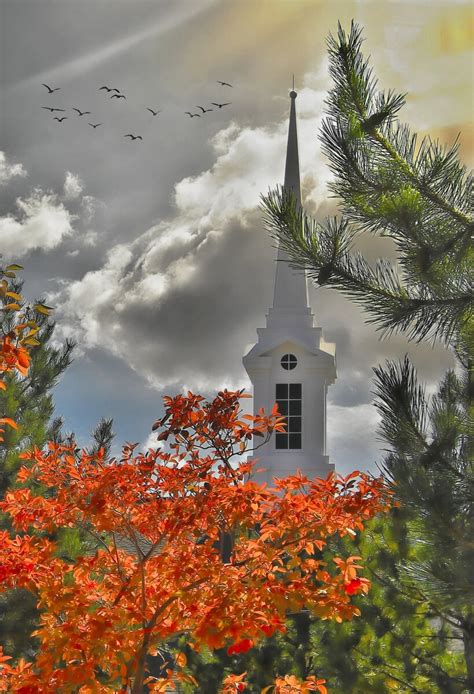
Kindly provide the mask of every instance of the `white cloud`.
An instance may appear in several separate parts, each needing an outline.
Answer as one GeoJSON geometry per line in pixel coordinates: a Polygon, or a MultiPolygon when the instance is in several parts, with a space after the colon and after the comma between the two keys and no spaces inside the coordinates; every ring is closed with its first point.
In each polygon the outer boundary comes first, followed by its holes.
{"type": "MultiPolygon", "coordinates": [[[[38,187],[16,199],[15,208],[12,212],[0,217],[0,236],[2,253],[13,258],[18,258],[34,250],[50,251],[56,248],[65,240],[72,235],[74,222],[81,233],[73,240],[84,247],[97,245],[99,232],[88,227],[99,210],[104,210],[105,205],[95,197],[83,194],[84,184],[78,175],[67,170],[61,194],[38,187]]],[[[0,151],[0,184],[5,183],[15,176],[26,176],[26,172],[21,164],[12,164],[7,161],[4,153],[0,151]]],[[[80,249],[67,249],[67,254],[72,257],[79,254],[80,249]]]]}
{"type": "Polygon", "coordinates": [[[81,211],[84,222],[86,224],[90,223],[95,216],[97,211],[100,209],[104,210],[105,206],[103,202],[94,197],[90,195],[84,195],[81,199],[81,211]]]}
{"type": "Polygon", "coordinates": [[[76,175],[69,171],[66,174],[64,185],[64,196],[66,200],[70,200],[77,199],[81,194],[84,188],[82,180],[76,175]]]}
{"type": "MultiPolygon", "coordinates": [[[[244,334],[244,343],[252,339],[258,319],[264,320],[263,285],[270,285],[273,272],[272,244],[263,228],[259,211],[260,195],[283,181],[288,122],[286,113],[282,120],[270,126],[252,128],[233,122],[214,136],[210,143],[214,152],[213,166],[198,175],[182,179],[175,186],[175,213],[171,218],[147,230],[132,242],[118,247],[110,253],[103,267],[60,289],[49,301],[62,308],[63,316],[58,322],[65,334],[74,335],[79,343],[89,348],[102,347],[123,359],[157,388],[184,383],[190,388],[212,389],[226,383],[247,384],[240,360],[244,346],[239,341],[244,334]]],[[[325,198],[328,173],[315,135],[322,115],[323,92],[305,86],[298,97],[301,107],[298,122],[302,179],[307,200],[317,207],[325,198]]]]}
{"type": "Polygon", "coordinates": [[[59,200],[55,194],[37,189],[27,198],[18,198],[16,202],[18,212],[17,216],[9,215],[0,218],[0,234],[3,253],[13,258],[18,258],[32,250],[40,248],[47,251],[57,247],[64,239],[72,233],[72,226],[73,216],[59,200]]]}
{"type": "MultiPolygon", "coordinates": [[[[107,261],[101,270],[88,272],[80,281],[76,281],[67,285],[67,306],[62,306],[71,322],[80,325],[81,346],[90,347],[104,345],[104,340],[111,351],[116,352],[113,346],[113,338],[117,323],[113,319],[105,326],[100,319],[100,313],[105,307],[109,315],[113,316],[121,299],[125,268],[132,258],[131,251],[122,244],[112,249],[108,254],[107,261]]],[[[66,324],[65,328],[69,335],[73,334],[77,337],[77,331],[71,331],[66,324]]]]}
{"type": "Polygon", "coordinates": [[[377,473],[375,461],[380,461],[380,448],[377,444],[376,433],[380,418],[374,405],[368,404],[346,407],[328,404],[327,423],[328,449],[330,461],[336,465],[337,471],[341,474],[347,474],[359,466],[364,470],[368,470],[377,473]]]}
{"type": "MultiPolygon", "coordinates": [[[[208,170],[196,176],[183,179],[175,187],[175,201],[180,215],[188,215],[196,221],[200,220],[205,224],[219,222],[257,207],[260,201],[260,195],[283,181],[285,155],[288,126],[287,115],[284,120],[272,126],[256,128],[240,127],[234,122],[216,134],[211,142],[216,156],[215,164],[208,170]]],[[[324,92],[305,87],[300,92],[298,98],[298,134],[300,146],[300,164],[302,184],[307,188],[306,193],[314,202],[321,203],[327,195],[326,186],[330,176],[328,168],[322,157],[316,135],[322,116],[324,92]],[[315,169],[318,173],[317,179],[313,178],[315,169]]]]}
{"type": "Polygon", "coordinates": [[[82,237],[82,241],[85,246],[94,246],[97,244],[98,238],[98,232],[97,232],[93,230],[88,230],[88,231],[84,233],[82,237]]]}
{"type": "Polygon", "coordinates": [[[163,450],[163,445],[157,440],[159,432],[150,432],[143,444],[140,447],[143,452],[147,452],[151,450],[163,450]]]}
{"type": "Polygon", "coordinates": [[[25,177],[27,173],[22,164],[17,163],[13,164],[8,161],[4,152],[0,150],[0,185],[3,185],[9,182],[12,178],[17,177],[25,177]]]}

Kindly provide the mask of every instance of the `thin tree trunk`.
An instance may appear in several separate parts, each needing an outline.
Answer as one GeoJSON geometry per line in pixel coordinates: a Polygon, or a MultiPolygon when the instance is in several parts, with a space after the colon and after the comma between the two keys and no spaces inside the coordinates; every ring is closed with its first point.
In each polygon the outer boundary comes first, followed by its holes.
{"type": "Polygon", "coordinates": [[[146,659],[150,643],[150,635],[148,632],[144,637],[142,645],[139,652],[137,669],[135,673],[133,686],[131,690],[131,694],[142,694],[143,690],[143,684],[145,676],[145,669],[146,659]]]}

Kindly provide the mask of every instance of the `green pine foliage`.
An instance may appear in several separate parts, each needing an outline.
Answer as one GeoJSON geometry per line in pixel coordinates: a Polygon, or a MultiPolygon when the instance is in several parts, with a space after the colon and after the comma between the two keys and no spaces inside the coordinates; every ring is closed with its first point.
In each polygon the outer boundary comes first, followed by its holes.
{"type": "MultiPolygon", "coordinates": [[[[54,417],[54,408],[52,390],[61,375],[71,362],[74,343],[67,341],[63,347],[55,347],[51,345],[54,328],[54,324],[46,315],[39,313],[34,317],[40,330],[35,336],[40,344],[30,347],[31,365],[27,377],[22,377],[17,374],[7,374],[4,378],[8,389],[0,391],[0,411],[5,416],[12,418],[18,425],[17,429],[6,427],[3,441],[0,445],[0,499],[15,483],[15,477],[21,463],[19,455],[22,451],[35,446],[42,447],[47,440],[60,438],[62,420],[54,417]]],[[[30,635],[36,626],[37,613],[33,596],[25,590],[14,590],[0,595],[0,642],[8,654],[16,656],[27,655],[35,644],[30,635]]],[[[16,319],[15,312],[1,311],[0,328],[5,335],[10,331],[16,319]]],[[[21,293],[21,283],[17,283],[13,288],[17,293],[21,293]]],[[[0,513],[0,525],[5,528],[7,523],[0,513]]]]}
{"type": "MultiPolygon", "coordinates": [[[[15,482],[16,474],[20,466],[19,454],[29,448],[43,445],[48,439],[57,440],[61,435],[62,421],[60,417],[55,418],[52,391],[61,375],[71,362],[74,343],[68,340],[62,347],[53,347],[52,340],[55,324],[45,313],[38,312],[34,314],[36,325],[39,329],[35,336],[35,345],[29,347],[30,367],[26,377],[21,376],[16,372],[7,373],[3,378],[7,389],[0,391],[0,411],[2,415],[14,419],[18,428],[7,427],[0,447],[0,499],[15,482]]],[[[0,316],[0,329],[3,335],[7,335],[17,323],[17,316],[15,312],[2,310],[0,316]]],[[[22,290],[22,282],[16,281],[11,286],[19,295],[22,290]]]]}
{"type": "MultiPolygon", "coordinates": [[[[4,441],[0,446],[0,499],[15,485],[16,475],[21,464],[20,453],[29,448],[44,446],[48,441],[71,443],[74,439],[74,434],[63,434],[61,417],[54,417],[53,389],[64,371],[71,364],[74,342],[68,341],[61,347],[52,345],[55,324],[43,313],[37,312],[34,317],[39,330],[35,337],[39,344],[29,347],[31,360],[29,372],[25,378],[15,373],[4,376],[7,387],[5,391],[0,391],[0,410],[4,415],[13,419],[18,425],[17,429],[6,427],[4,441]]],[[[34,596],[26,590],[14,590],[0,595],[0,641],[6,653],[15,657],[30,656],[35,649],[35,640],[30,637],[36,627],[38,616],[34,596]]],[[[86,529],[63,528],[59,534],[60,555],[72,563],[77,555],[95,547],[96,541],[89,536],[86,529]]],[[[91,455],[102,447],[108,457],[114,435],[112,431],[112,420],[103,418],[92,433],[91,455]]],[[[5,335],[10,331],[16,320],[15,312],[2,312],[0,327],[5,335]]],[[[17,293],[21,293],[22,285],[19,281],[13,288],[17,293]]],[[[0,525],[6,528],[6,520],[0,515],[0,525]]]]}
{"type": "Polygon", "coordinates": [[[392,691],[407,692],[458,694],[464,689],[465,667],[460,634],[453,635],[452,629],[441,620],[428,602],[421,600],[416,587],[404,582],[404,567],[420,558],[419,547],[412,537],[411,516],[403,507],[395,507],[389,518],[375,520],[358,540],[358,552],[363,556],[366,575],[373,581],[369,595],[355,599],[361,611],[361,617],[349,623],[337,624],[333,623],[315,624],[316,657],[318,673],[327,678],[334,692],[369,692],[375,694],[392,691]]]}
{"type": "Polygon", "coordinates": [[[349,35],[341,28],[328,43],[333,90],[329,93],[321,140],[335,178],[331,188],[340,201],[341,216],[319,224],[298,207],[291,192],[279,189],[262,198],[267,229],[279,240],[295,267],[305,267],[312,280],[341,291],[364,307],[371,321],[385,336],[399,330],[415,341],[440,341],[456,355],[456,368],[446,374],[434,397],[427,397],[408,359],[374,368],[376,404],[381,415],[380,433],[387,446],[381,469],[393,484],[399,505],[390,517],[373,523],[370,533],[361,538],[361,552],[374,587],[367,598],[359,599],[363,617],[348,624],[313,625],[319,635],[315,648],[318,675],[326,676],[337,692],[474,692],[474,473],[472,460],[473,262],[472,178],[458,159],[458,142],[448,149],[427,137],[421,141],[397,120],[405,98],[391,91],[380,92],[371,68],[361,51],[362,30],[353,23],[349,35]],[[382,258],[373,266],[354,247],[361,231],[391,238],[397,250],[397,263],[382,258]]]}
{"type": "Polygon", "coordinates": [[[307,269],[308,274],[318,282],[339,289],[359,303],[369,312],[371,321],[386,334],[400,329],[414,340],[438,338],[462,351],[473,335],[472,316],[472,270],[473,266],[471,200],[472,178],[457,158],[458,142],[448,149],[428,137],[419,142],[417,136],[396,119],[404,103],[403,95],[379,92],[371,68],[361,54],[362,33],[354,23],[348,36],[340,26],[337,37],[329,39],[330,72],[335,84],[327,99],[327,115],[322,127],[321,140],[335,178],[330,188],[341,202],[342,217],[319,224],[297,207],[291,193],[280,189],[263,198],[263,208],[268,229],[285,248],[294,264],[307,269]],[[392,264],[382,258],[373,268],[353,247],[353,240],[362,230],[391,238],[398,249],[398,264],[392,264]]]}

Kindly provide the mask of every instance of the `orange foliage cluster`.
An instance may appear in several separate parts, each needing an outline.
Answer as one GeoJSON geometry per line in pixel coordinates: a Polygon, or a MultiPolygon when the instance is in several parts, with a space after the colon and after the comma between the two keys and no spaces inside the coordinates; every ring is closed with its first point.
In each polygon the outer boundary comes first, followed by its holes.
{"type": "MultiPolygon", "coordinates": [[[[327,689],[325,686],[325,680],[316,678],[315,676],[309,676],[303,681],[299,680],[295,675],[287,675],[283,677],[277,677],[274,684],[270,685],[262,690],[260,694],[309,694],[312,692],[319,692],[319,694],[327,694],[327,689]]],[[[247,685],[245,681],[246,672],[240,675],[229,675],[225,678],[223,688],[220,694],[237,694],[241,692],[245,692],[247,685]]]]}
{"type": "MultiPolygon", "coordinates": [[[[24,692],[141,692],[145,681],[150,691],[164,691],[165,680],[146,677],[146,656],[156,653],[162,643],[183,632],[195,648],[228,646],[230,654],[247,650],[257,641],[284,628],[285,613],[306,608],[322,618],[345,620],[359,614],[349,596],[368,590],[368,580],[357,577],[358,557],[336,558],[330,567],[319,556],[331,534],[352,535],[368,520],[388,507],[390,497],[382,481],[354,473],[347,477],[310,480],[299,474],[277,481],[271,490],[250,480],[254,461],[243,459],[256,435],[266,441],[271,432],[283,428],[276,408],[271,414],[242,415],[239,403],[243,393],[222,391],[210,402],[193,393],[165,399],[166,414],[154,427],[160,429],[161,450],[135,453],[135,445],[126,444],[121,459],[106,459],[102,451],[92,456],[73,447],[50,443],[47,450],[33,450],[23,455],[27,465],[20,471],[19,482],[33,480],[49,491],[42,495],[25,486],[8,492],[0,507],[10,518],[18,536],[0,533],[0,576],[3,589],[20,586],[37,594],[42,620],[36,634],[41,644],[35,662],[11,667],[5,662],[0,690],[24,692]],[[54,539],[57,529],[78,526],[95,539],[97,550],[69,562],[59,557],[54,539]],[[224,564],[219,547],[224,532],[233,538],[232,554],[224,564]]],[[[321,680],[298,685],[300,689],[284,689],[294,682],[286,679],[274,684],[274,691],[325,691],[321,680]]],[[[178,676],[190,680],[182,667],[178,676]]]]}

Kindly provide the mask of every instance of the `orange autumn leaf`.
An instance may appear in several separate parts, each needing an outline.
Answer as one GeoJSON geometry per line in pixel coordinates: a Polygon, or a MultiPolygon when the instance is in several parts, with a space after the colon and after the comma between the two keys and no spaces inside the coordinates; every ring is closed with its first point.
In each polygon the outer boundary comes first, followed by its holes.
{"type": "Polygon", "coordinates": [[[4,418],[0,418],[0,424],[6,424],[15,429],[18,429],[18,425],[13,419],[6,417],[2,417],[4,418]]]}
{"type": "Polygon", "coordinates": [[[11,291],[6,291],[5,294],[6,297],[12,298],[16,301],[21,301],[22,299],[21,295],[15,292],[11,291]]]}
{"type": "Polygon", "coordinates": [[[185,654],[181,652],[175,655],[175,659],[176,663],[179,667],[184,667],[187,663],[187,659],[185,654]]]}
{"type": "Polygon", "coordinates": [[[247,673],[245,672],[239,675],[233,674],[227,675],[224,679],[223,683],[223,687],[220,691],[220,694],[235,694],[246,691],[247,685],[245,681],[247,673]]]}
{"type": "Polygon", "coordinates": [[[274,694],[308,694],[311,692],[319,692],[319,694],[327,694],[327,689],[324,685],[326,680],[322,679],[318,679],[314,676],[309,676],[303,681],[294,675],[287,675],[283,677],[276,677],[275,684],[262,690],[261,694],[264,694],[272,690],[274,694]]]}

